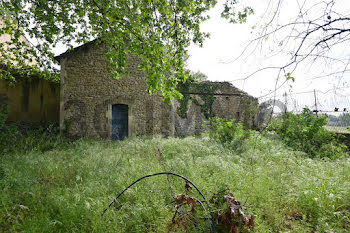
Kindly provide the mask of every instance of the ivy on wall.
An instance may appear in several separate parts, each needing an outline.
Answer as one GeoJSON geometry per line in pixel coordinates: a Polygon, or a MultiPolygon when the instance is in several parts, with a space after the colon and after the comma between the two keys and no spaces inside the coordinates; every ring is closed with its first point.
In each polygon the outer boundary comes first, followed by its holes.
{"type": "MultiPolygon", "coordinates": [[[[212,109],[212,106],[216,98],[214,95],[199,95],[203,103],[201,104],[195,97],[188,94],[185,94],[181,100],[179,101],[180,105],[178,109],[177,108],[177,113],[180,117],[185,118],[187,117],[188,106],[190,99],[195,104],[201,108],[201,111],[208,120],[210,117],[214,117],[214,113],[212,109]]],[[[216,93],[217,89],[218,88],[216,83],[206,82],[196,82],[192,80],[189,80],[179,85],[178,90],[181,93],[187,92],[206,93],[216,93]]]]}
{"type": "MultiPolygon", "coordinates": [[[[187,117],[188,105],[189,101],[191,98],[191,96],[189,95],[183,95],[183,96],[179,101],[180,105],[177,109],[177,113],[181,118],[185,118],[187,117]]],[[[178,87],[178,91],[181,93],[185,92],[189,92],[190,90],[190,85],[194,82],[189,79],[183,83],[181,83],[178,87]]]]}

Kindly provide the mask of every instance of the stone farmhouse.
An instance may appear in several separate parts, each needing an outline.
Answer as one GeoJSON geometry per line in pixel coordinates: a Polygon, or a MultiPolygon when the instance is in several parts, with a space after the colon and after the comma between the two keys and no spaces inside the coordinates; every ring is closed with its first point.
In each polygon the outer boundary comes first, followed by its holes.
{"type": "Polygon", "coordinates": [[[205,93],[196,92],[189,88],[190,92],[183,94],[191,97],[179,101],[175,101],[170,105],[163,102],[161,96],[155,94],[151,96],[146,93],[147,85],[145,75],[138,67],[140,60],[136,57],[128,56],[128,75],[118,80],[112,79],[107,69],[103,46],[93,41],[59,55],[56,59],[60,62],[61,68],[60,99],[60,114],[59,118],[60,128],[73,137],[90,137],[117,140],[127,136],[161,134],[167,136],[179,135],[184,136],[203,132],[201,125],[209,115],[205,112],[210,108],[210,115],[230,119],[234,118],[244,123],[249,127],[253,127],[254,115],[251,111],[257,108],[257,100],[226,82],[205,82],[209,85],[214,86],[215,92],[205,93]],[[207,101],[209,95],[211,102],[207,101]],[[186,103],[182,102],[186,99],[186,103]]]}

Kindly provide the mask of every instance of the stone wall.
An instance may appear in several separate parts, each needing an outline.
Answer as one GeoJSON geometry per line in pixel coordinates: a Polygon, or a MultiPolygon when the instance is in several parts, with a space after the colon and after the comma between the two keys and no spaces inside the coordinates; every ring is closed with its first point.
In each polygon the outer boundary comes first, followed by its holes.
{"type": "Polygon", "coordinates": [[[118,80],[112,79],[108,71],[103,48],[94,42],[91,42],[59,56],[61,67],[60,123],[60,128],[65,131],[71,136],[80,137],[111,138],[112,104],[125,104],[129,106],[129,114],[128,119],[129,123],[128,134],[130,136],[134,135],[155,134],[174,135],[174,127],[173,106],[165,104],[160,96],[156,95],[149,96],[146,92],[147,85],[144,73],[138,69],[139,60],[135,57],[130,56],[128,59],[128,75],[118,80]]]}
{"type": "MultiPolygon", "coordinates": [[[[236,88],[227,82],[206,82],[207,84],[215,87],[215,95],[212,95],[215,99],[211,107],[214,116],[227,119],[228,120],[235,119],[239,122],[243,123],[247,128],[254,128],[255,117],[258,104],[257,99],[236,88]]],[[[204,115],[200,105],[205,104],[199,95],[191,94],[191,99],[188,104],[186,117],[182,117],[175,113],[175,131],[177,136],[184,136],[198,134],[204,131],[203,123],[209,119],[204,115]]],[[[177,110],[180,106],[180,101],[175,101],[175,107],[177,110]]]]}
{"type": "Polygon", "coordinates": [[[0,107],[5,108],[8,112],[8,121],[13,122],[20,122],[29,123],[35,125],[39,125],[43,123],[51,122],[58,123],[59,117],[59,99],[60,89],[59,84],[36,77],[18,77],[15,82],[9,82],[5,80],[0,80],[0,107]]]}
{"type": "MultiPolygon", "coordinates": [[[[154,134],[173,135],[186,136],[203,132],[202,124],[207,120],[208,113],[204,114],[202,105],[205,104],[205,98],[200,95],[192,95],[187,107],[186,117],[180,117],[177,112],[181,102],[176,101],[171,105],[164,104],[160,95],[149,96],[146,92],[147,85],[144,73],[138,69],[139,58],[128,56],[128,75],[118,80],[112,79],[107,69],[103,46],[94,42],[90,42],[58,57],[61,64],[60,122],[60,128],[72,136],[78,137],[111,138],[112,126],[112,104],[125,104],[129,106],[128,119],[128,135],[150,135],[154,134]]],[[[243,123],[248,127],[252,127],[254,120],[254,112],[257,106],[257,100],[226,82],[206,82],[204,86],[208,84],[214,87],[211,91],[216,94],[211,105],[211,113],[215,116],[225,118],[229,120],[234,118],[243,123]]]]}

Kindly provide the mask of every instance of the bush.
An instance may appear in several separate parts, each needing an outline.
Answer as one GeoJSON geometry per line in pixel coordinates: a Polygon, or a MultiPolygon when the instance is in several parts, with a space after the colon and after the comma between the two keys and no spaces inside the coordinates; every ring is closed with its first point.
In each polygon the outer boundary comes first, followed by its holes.
{"type": "Polygon", "coordinates": [[[245,131],[243,127],[242,123],[237,122],[233,118],[230,122],[225,119],[216,117],[214,117],[209,119],[209,120],[205,122],[204,127],[207,128],[206,132],[208,136],[212,139],[221,143],[221,144],[235,146],[233,147],[237,147],[239,143],[240,142],[248,137],[249,137],[249,131],[245,131]]]}
{"type": "Polygon", "coordinates": [[[6,111],[0,111],[0,153],[4,153],[14,151],[46,151],[51,150],[59,146],[64,146],[68,144],[69,140],[59,133],[58,127],[54,124],[48,124],[39,128],[34,129],[32,125],[21,124],[17,123],[10,123],[6,122],[8,114],[6,111]]]}
{"type": "Polygon", "coordinates": [[[8,112],[3,110],[4,109],[0,109],[0,152],[5,152],[9,150],[13,147],[14,142],[16,142],[18,141],[19,133],[14,126],[7,124],[6,121],[8,117],[8,112]]]}
{"type": "Polygon", "coordinates": [[[287,113],[276,119],[269,127],[269,129],[273,129],[287,145],[297,150],[305,151],[310,157],[332,157],[344,153],[346,147],[337,141],[335,133],[327,130],[323,127],[327,124],[327,116],[315,116],[308,108],[304,108],[301,114],[297,114],[287,113]]]}

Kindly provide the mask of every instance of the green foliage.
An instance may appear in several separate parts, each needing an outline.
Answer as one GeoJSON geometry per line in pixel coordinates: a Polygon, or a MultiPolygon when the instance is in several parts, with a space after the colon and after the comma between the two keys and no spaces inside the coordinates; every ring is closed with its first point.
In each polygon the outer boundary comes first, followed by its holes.
{"type": "MultiPolygon", "coordinates": [[[[210,117],[214,117],[214,113],[212,109],[212,106],[215,100],[215,96],[213,95],[199,95],[200,99],[204,102],[202,104],[197,101],[196,96],[192,96],[188,94],[187,95],[185,94],[180,101],[180,105],[178,109],[177,110],[178,115],[183,118],[187,118],[188,104],[191,99],[193,101],[192,102],[201,108],[201,111],[208,120],[210,117]]],[[[217,89],[217,87],[215,83],[207,82],[196,81],[192,75],[190,79],[189,79],[185,82],[181,83],[178,87],[178,91],[181,93],[187,92],[204,93],[215,93],[217,89]]]]}
{"type": "Polygon", "coordinates": [[[342,155],[345,149],[345,146],[341,144],[336,140],[335,133],[327,130],[323,127],[327,124],[327,116],[315,116],[309,109],[305,108],[301,114],[297,114],[288,113],[283,115],[277,119],[270,125],[270,129],[273,129],[287,145],[297,150],[305,151],[310,157],[333,157],[342,155]]]}
{"type": "Polygon", "coordinates": [[[61,147],[70,143],[64,136],[59,134],[59,130],[57,126],[53,124],[49,124],[44,127],[34,129],[29,125],[21,125],[14,123],[6,123],[7,113],[0,112],[0,153],[7,153],[12,152],[23,153],[27,151],[38,151],[42,152],[51,150],[57,147],[61,147]]]}
{"type": "Polygon", "coordinates": [[[210,118],[206,123],[205,121],[204,127],[207,128],[206,132],[209,137],[220,143],[224,145],[228,145],[232,147],[237,147],[241,142],[242,144],[243,140],[248,138],[250,133],[249,131],[244,130],[242,123],[236,122],[237,121],[233,118],[230,122],[225,119],[216,117],[212,117],[214,118],[210,118]]]}
{"type": "Polygon", "coordinates": [[[15,80],[28,79],[30,80],[33,79],[41,78],[50,81],[54,83],[58,83],[59,81],[59,74],[58,70],[53,69],[51,70],[41,70],[39,67],[35,66],[31,66],[25,63],[20,65],[16,64],[17,65],[6,65],[5,67],[4,62],[0,68],[0,79],[4,79],[9,83],[7,84],[11,85],[17,81],[15,80]]]}
{"type": "MultiPolygon", "coordinates": [[[[174,207],[167,176],[146,179],[128,190],[114,206],[102,217],[102,212],[119,192],[140,177],[167,169],[185,176],[194,182],[209,200],[225,186],[230,187],[235,198],[241,201],[246,215],[257,214],[254,232],[347,232],[350,225],[349,215],[350,207],[350,161],[348,157],[335,160],[310,159],[301,156],[300,152],[292,151],[281,142],[268,135],[258,137],[259,140],[247,140],[242,143],[242,150],[239,152],[207,138],[173,138],[163,139],[159,137],[136,137],[117,142],[81,139],[62,145],[57,135],[51,133],[52,150],[39,150],[36,143],[31,150],[28,145],[21,144],[15,149],[1,154],[0,173],[0,221],[1,231],[10,232],[166,232],[174,214],[174,207]],[[162,155],[160,159],[158,148],[162,155]]],[[[208,221],[201,221],[197,227],[187,222],[188,228],[178,228],[177,232],[208,232],[208,221]]],[[[177,178],[168,177],[177,195],[183,193],[185,183],[177,178]]],[[[38,133],[27,132],[22,141],[33,141],[33,135],[44,144],[38,133]]],[[[192,188],[188,194],[202,200],[192,188]]],[[[200,204],[195,208],[200,212],[200,204]]]]}
{"type": "MultiPolygon", "coordinates": [[[[217,0],[189,0],[183,1],[161,0],[122,0],[118,1],[106,0],[95,0],[91,1],[73,0],[52,1],[42,0],[10,0],[0,1],[1,18],[4,22],[4,26],[0,28],[0,36],[6,34],[11,36],[11,41],[0,42],[0,64],[12,69],[24,70],[29,73],[38,72],[45,76],[51,74],[57,78],[57,71],[54,67],[53,48],[62,44],[68,48],[73,48],[73,44],[80,44],[97,39],[108,46],[106,57],[112,77],[119,78],[127,74],[128,53],[141,58],[140,68],[146,73],[149,93],[160,92],[168,103],[173,96],[179,99],[180,95],[176,89],[177,84],[186,80],[187,76],[184,66],[184,60],[187,56],[188,47],[192,43],[202,46],[204,40],[210,35],[200,30],[200,24],[209,18],[208,11],[215,6],[217,0]],[[35,40],[39,44],[32,45],[23,40],[24,33],[35,40]]],[[[240,22],[244,22],[247,15],[253,11],[247,8],[238,14],[240,22]]],[[[0,72],[0,78],[12,79],[16,77],[8,72],[0,72]]],[[[235,3],[228,6],[233,12],[235,3]]]]}
{"type": "MultiPolygon", "coordinates": [[[[182,97],[179,101],[180,105],[177,109],[177,113],[180,117],[185,118],[187,117],[188,106],[189,102],[192,98],[191,99],[191,95],[182,95],[182,97]]],[[[193,82],[192,83],[191,79],[189,79],[184,82],[178,85],[178,90],[180,93],[189,92],[190,92],[190,87],[193,82]]]]}
{"type": "Polygon", "coordinates": [[[8,117],[8,111],[2,108],[4,107],[0,106],[0,153],[4,152],[7,150],[13,148],[10,146],[14,144],[12,143],[17,141],[16,140],[18,133],[15,127],[12,126],[7,124],[6,121],[8,117]]]}
{"type": "MultiPolygon", "coordinates": [[[[193,103],[201,107],[201,111],[208,120],[210,117],[214,117],[214,113],[212,109],[212,106],[214,102],[216,97],[213,95],[200,95],[200,97],[203,102],[203,104],[200,104],[197,99],[193,98],[193,103]]],[[[215,93],[217,89],[217,87],[215,83],[207,82],[199,82],[195,84],[194,83],[193,90],[194,92],[205,93],[215,93]]]]}
{"type": "Polygon", "coordinates": [[[201,46],[208,35],[200,31],[200,23],[208,19],[207,11],[215,5],[215,0],[170,1],[166,0],[144,1],[139,0],[107,1],[98,0],[90,1],[73,0],[63,1],[37,1],[17,0],[15,1],[1,1],[0,7],[5,14],[4,25],[0,30],[0,35],[6,34],[11,35],[11,41],[0,43],[1,63],[11,68],[16,67],[20,69],[26,69],[30,67],[34,69],[54,71],[52,48],[61,43],[71,48],[73,43],[81,44],[99,37],[99,41],[108,45],[107,58],[112,76],[118,78],[126,74],[127,54],[131,53],[141,58],[140,68],[146,73],[150,92],[159,92],[167,98],[180,96],[176,90],[177,81],[183,81],[186,77],[184,70],[183,59],[187,53],[187,49],[191,42],[201,46]],[[24,33],[39,41],[38,45],[32,46],[20,39],[24,33]],[[28,61],[38,64],[28,65],[28,61]]]}
{"type": "Polygon", "coordinates": [[[239,0],[226,0],[226,1],[224,4],[224,10],[222,11],[221,16],[222,17],[229,20],[230,23],[239,23],[241,24],[246,22],[248,16],[254,14],[254,12],[253,8],[239,4],[239,0]],[[239,7],[239,10],[236,9],[239,7]]]}
{"type": "Polygon", "coordinates": [[[197,82],[201,82],[209,80],[208,79],[207,75],[199,71],[195,72],[190,71],[189,74],[189,79],[193,80],[197,82]]]}
{"type": "Polygon", "coordinates": [[[295,76],[294,78],[290,72],[286,73],[285,76],[287,81],[292,80],[290,81],[295,82],[295,76]]]}

